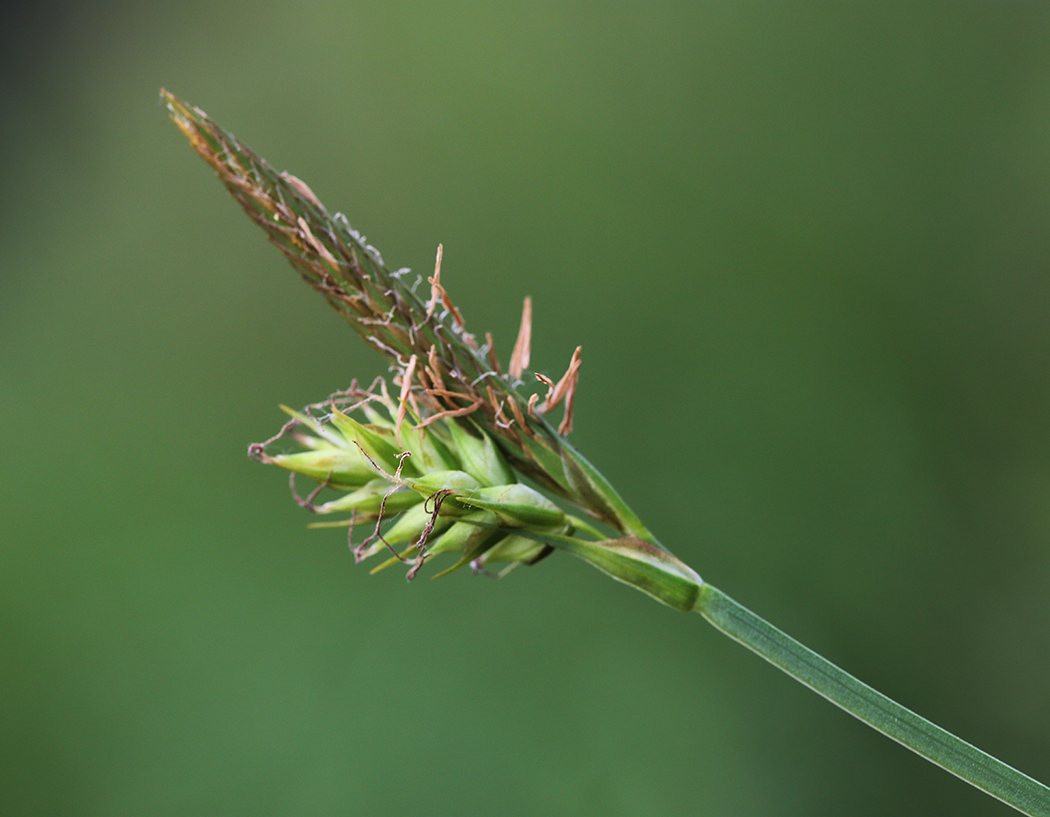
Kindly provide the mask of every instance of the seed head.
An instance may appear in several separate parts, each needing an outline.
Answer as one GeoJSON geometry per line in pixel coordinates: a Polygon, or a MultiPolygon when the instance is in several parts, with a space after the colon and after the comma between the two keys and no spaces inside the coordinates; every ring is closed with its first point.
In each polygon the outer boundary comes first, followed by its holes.
{"type": "MultiPolygon", "coordinates": [[[[548,388],[546,399],[522,394],[531,340],[531,301],[526,297],[521,327],[508,372],[501,372],[490,334],[482,347],[469,332],[441,279],[441,246],[426,303],[418,296],[408,269],[389,271],[380,255],[339,213],[331,215],[305,183],[288,173],[278,172],[199,109],[161,91],[172,118],[200,156],[213,167],[227,189],[303,277],[372,347],[388,357],[400,395],[399,423],[410,406],[425,425],[443,418],[468,418],[473,426],[483,428],[513,466],[571,501],[571,488],[559,465],[552,474],[550,463],[557,460],[572,425],[573,396],[578,379],[580,349],[575,350],[567,372],[556,386],[547,376],[537,376],[548,388]],[[564,400],[565,410],[557,432],[544,415],[564,400]]],[[[585,508],[589,513],[612,523],[601,508],[585,508]]]]}
{"type": "Polygon", "coordinates": [[[608,483],[569,443],[581,358],[578,346],[560,380],[529,372],[533,303],[525,297],[520,328],[506,372],[501,369],[490,333],[480,347],[442,281],[442,248],[439,244],[425,302],[406,268],[390,272],[379,253],[338,213],[332,216],[305,182],[272,167],[198,109],[161,90],[172,118],[233,196],[303,277],[372,347],[388,358],[398,396],[394,400],[382,378],[366,389],[356,385],[302,411],[283,409],[292,417],[272,439],[248,447],[252,458],[290,470],[293,495],[301,506],[317,514],[349,514],[349,518],[316,526],[347,525],[352,549],[358,561],[386,550],[393,556],[376,570],[397,562],[408,563],[410,579],[431,556],[451,552],[460,558],[444,573],[470,563],[478,571],[493,563],[534,564],[556,547],[573,552],[612,575],[679,609],[690,609],[699,591],[699,577],[663,549],[608,483]],[[582,518],[571,515],[521,479],[527,479],[617,532],[613,539],[582,518]],[[304,498],[295,489],[297,473],[318,485],[304,498]],[[546,416],[559,405],[565,406],[556,429],[546,416]],[[325,490],[343,492],[338,496],[318,501],[325,490]],[[538,384],[546,393],[527,393],[526,386],[538,384]],[[296,443],[294,451],[277,450],[289,441],[296,443]]]}

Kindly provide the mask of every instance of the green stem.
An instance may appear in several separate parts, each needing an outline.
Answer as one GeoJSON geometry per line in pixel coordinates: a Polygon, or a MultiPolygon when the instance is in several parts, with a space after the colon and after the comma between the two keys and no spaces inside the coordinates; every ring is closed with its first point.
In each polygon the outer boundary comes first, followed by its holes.
{"type": "Polygon", "coordinates": [[[1050,789],[905,708],[855,678],[773,626],[715,588],[705,584],[695,609],[717,628],[857,718],[930,761],[1025,814],[1050,817],[1050,789]]]}

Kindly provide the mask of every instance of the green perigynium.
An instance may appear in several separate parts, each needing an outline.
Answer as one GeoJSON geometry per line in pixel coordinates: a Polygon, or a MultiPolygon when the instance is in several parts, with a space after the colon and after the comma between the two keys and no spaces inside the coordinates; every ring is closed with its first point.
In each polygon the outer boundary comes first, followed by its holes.
{"type": "Polygon", "coordinates": [[[303,181],[274,169],[199,110],[161,91],[174,121],[240,204],[312,287],[318,290],[371,347],[388,357],[396,398],[381,378],[367,388],[352,386],[300,411],[284,408],[291,418],[272,439],[248,447],[253,459],[290,470],[293,496],[302,507],[333,520],[315,523],[315,527],[347,526],[355,559],[389,554],[376,570],[401,562],[411,578],[433,557],[447,555],[452,561],[438,576],[468,565],[479,571],[495,565],[532,565],[555,549],[568,551],[617,579],[680,611],[697,611],[714,626],[869,725],[959,777],[1026,814],[1050,817],[1050,789],[890,700],[768,623],[712,586],[663,548],[607,481],[568,441],[580,364],[579,347],[558,383],[536,373],[547,393],[527,393],[532,304],[526,298],[519,334],[505,372],[499,365],[490,335],[479,346],[440,280],[441,247],[426,301],[416,292],[418,281],[407,270],[389,271],[378,252],[338,214],[331,216],[303,181]],[[296,489],[297,474],[316,486],[303,498],[296,489]],[[557,428],[548,421],[547,414],[561,404],[565,408],[557,428]]]}

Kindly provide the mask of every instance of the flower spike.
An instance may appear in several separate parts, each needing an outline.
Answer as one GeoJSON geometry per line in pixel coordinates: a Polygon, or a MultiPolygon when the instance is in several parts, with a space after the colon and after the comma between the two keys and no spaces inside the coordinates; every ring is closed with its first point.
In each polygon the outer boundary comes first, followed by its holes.
{"type": "Polygon", "coordinates": [[[350,512],[348,539],[357,562],[388,549],[393,557],[372,572],[397,563],[407,564],[409,580],[433,557],[447,554],[457,558],[439,577],[468,564],[479,574],[498,561],[509,564],[499,575],[519,565],[534,565],[555,549],[567,551],[676,610],[697,611],[716,627],[866,723],[938,765],[1027,814],[1050,817],[1050,789],[970,745],[868,687],[700,579],[693,570],[664,550],[603,476],[564,439],[571,429],[580,362],[579,346],[560,382],[535,374],[549,388],[541,406],[538,394],[519,393],[530,358],[532,303],[525,298],[520,331],[506,373],[501,374],[490,333],[480,350],[441,281],[442,245],[438,248],[429,301],[424,304],[403,279],[408,270],[388,271],[380,254],[340,215],[331,216],[311,189],[295,176],[277,172],[200,110],[161,90],[173,120],[243,208],[299,272],[368,343],[388,357],[400,393],[395,403],[381,378],[364,390],[356,385],[300,412],[285,408],[291,418],[272,439],[248,447],[251,458],[291,470],[293,498],[312,513],[350,512]],[[528,479],[613,530],[613,535],[570,513],[522,480],[528,479]],[[353,538],[356,520],[375,520],[373,532],[355,546],[353,538]],[[301,452],[271,454],[268,449],[286,436],[298,442],[301,452]],[[318,486],[304,499],[294,490],[296,473],[313,480],[318,486]],[[564,417],[556,431],[543,415],[564,400],[564,417]],[[343,494],[318,504],[325,491],[343,494]]]}

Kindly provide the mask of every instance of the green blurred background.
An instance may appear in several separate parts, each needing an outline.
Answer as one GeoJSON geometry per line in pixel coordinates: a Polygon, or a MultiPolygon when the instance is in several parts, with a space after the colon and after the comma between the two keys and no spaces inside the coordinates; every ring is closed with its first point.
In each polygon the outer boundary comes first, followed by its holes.
{"type": "Polygon", "coordinates": [[[670,548],[714,584],[883,691],[1039,779],[1050,781],[1050,13],[1046,4],[563,2],[130,2],[5,7],[0,135],[4,176],[0,294],[0,402],[4,418],[0,616],[0,810],[7,814],[988,815],[1014,813],[867,729],[714,631],[561,555],[495,583],[461,572],[436,584],[356,569],[338,531],[308,531],[281,474],[248,461],[244,449],[282,424],[277,402],[300,406],[385,368],[247,221],[156,102],[160,85],[203,108],[277,166],[293,172],[370,237],[391,264],[429,272],[437,242],[445,243],[443,279],[476,333],[491,328],[505,357],[513,343],[522,296],[535,298],[533,365],[559,375],[577,343],[585,350],[573,438],[670,548]]]}

